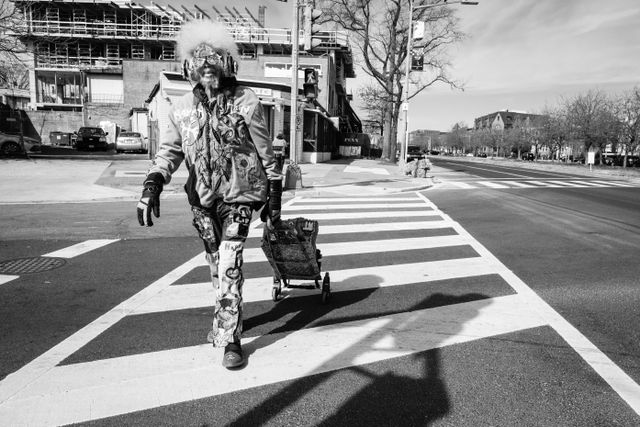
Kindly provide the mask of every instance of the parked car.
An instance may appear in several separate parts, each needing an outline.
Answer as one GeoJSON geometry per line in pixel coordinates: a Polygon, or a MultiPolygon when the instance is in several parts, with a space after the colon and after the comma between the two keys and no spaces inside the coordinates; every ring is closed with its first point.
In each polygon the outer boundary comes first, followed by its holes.
{"type": "Polygon", "coordinates": [[[535,156],[533,153],[529,152],[526,152],[521,155],[522,160],[531,161],[535,160],[535,156]]]}
{"type": "Polygon", "coordinates": [[[483,158],[487,158],[487,154],[483,152],[478,153],[476,156],[479,157],[483,158]]]}
{"type": "Polygon", "coordinates": [[[408,145],[407,150],[407,156],[406,163],[410,162],[414,160],[419,160],[425,158],[425,155],[421,147],[416,145],[408,145]]]}
{"type": "Polygon", "coordinates": [[[117,153],[128,152],[136,152],[147,153],[148,151],[147,143],[140,133],[136,132],[121,132],[117,139],[115,144],[115,148],[117,153]]]}
{"type": "Polygon", "coordinates": [[[106,151],[108,148],[108,143],[106,137],[109,134],[101,128],[97,127],[81,127],[78,131],[74,133],[76,136],[75,148],[78,150],[98,150],[98,149],[106,151]]]}
{"type": "Polygon", "coordinates": [[[29,153],[41,152],[41,141],[35,138],[27,136],[22,136],[22,144],[20,135],[0,132],[0,155],[10,157],[27,155],[29,153]]]}

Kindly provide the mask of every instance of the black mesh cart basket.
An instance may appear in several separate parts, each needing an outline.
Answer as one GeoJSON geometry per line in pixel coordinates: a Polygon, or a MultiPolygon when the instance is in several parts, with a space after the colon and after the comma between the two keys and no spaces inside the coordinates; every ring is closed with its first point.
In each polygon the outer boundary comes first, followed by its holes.
{"type": "Polygon", "coordinates": [[[321,252],[316,247],[316,239],[319,227],[317,221],[299,217],[281,221],[270,230],[265,226],[262,241],[262,248],[274,272],[274,278],[272,292],[272,300],[279,301],[282,287],[295,287],[289,282],[293,280],[314,280],[316,289],[321,289],[322,303],[327,303],[330,298],[330,280],[328,271],[321,277],[321,252]]]}

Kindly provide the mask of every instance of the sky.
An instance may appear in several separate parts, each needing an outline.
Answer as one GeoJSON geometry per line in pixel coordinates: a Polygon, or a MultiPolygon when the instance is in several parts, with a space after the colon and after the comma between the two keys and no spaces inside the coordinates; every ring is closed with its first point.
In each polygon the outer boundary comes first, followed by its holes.
{"type": "MultiPolygon", "coordinates": [[[[562,100],[593,89],[612,94],[619,94],[640,84],[640,0],[478,0],[479,4],[475,6],[452,5],[460,18],[460,29],[467,34],[467,38],[449,51],[452,66],[450,73],[453,79],[464,82],[464,91],[450,89],[448,85],[436,84],[410,100],[409,112],[409,130],[423,129],[448,130],[457,122],[464,122],[471,127],[475,117],[506,109],[534,113],[539,112],[546,106],[557,106],[562,100]]],[[[266,26],[273,28],[290,27],[293,15],[291,2],[282,2],[275,0],[234,0],[233,5],[242,12],[246,6],[257,18],[258,5],[266,5],[266,26]]],[[[367,116],[359,108],[357,88],[366,83],[365,74],[356,63],[357,79],[348,79],[347,86],[354,96],[354,105],[362,120],[367,116]]],[[[222,12],[228,0],[181,0],[185,6],[196,4],[202,8],[213,3],[222,12]]]]}

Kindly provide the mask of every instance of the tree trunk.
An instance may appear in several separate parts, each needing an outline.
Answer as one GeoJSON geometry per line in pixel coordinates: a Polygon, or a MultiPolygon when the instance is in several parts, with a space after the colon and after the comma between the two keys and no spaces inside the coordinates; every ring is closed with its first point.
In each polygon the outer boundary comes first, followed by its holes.
{"type": "Polygon", "coordinates": [[[390,114],[388,110],[385,112],[384,119],[383,132],[382,136],[383,140],[383,148],[382,159],[389,159],[390,147],[390,129],[389,122],[390,114]]]}
{"type": "Polygon", "coordinates": [[[390,144],[391,150],[389,158],[391,162],[396,162],[398,159],[396,155],[398,148],[398,142],[397,138],[398,128],[398,115],[397,113],[398,109],[394,104],[393,109],[391,116],[390,125],[390,144]]]}

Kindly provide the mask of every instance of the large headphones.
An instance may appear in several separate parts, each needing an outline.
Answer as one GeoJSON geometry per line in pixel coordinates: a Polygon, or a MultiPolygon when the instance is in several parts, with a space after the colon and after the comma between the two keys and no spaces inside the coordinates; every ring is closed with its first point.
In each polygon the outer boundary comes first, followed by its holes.
{"type": "MultiPolygon", "coordinates": [[[[234,78],[238,71],[238,63],[228,51],[227,51],[225,55],[225,62],[223,68],[223,81],[229,78],[234,78]]],[[[182,73],[184,78],[194,81],[198,81],[199,77],[196,72],[195,68],[192,64],[190,59],[185,59],[183,62],[182,73]]]]}

